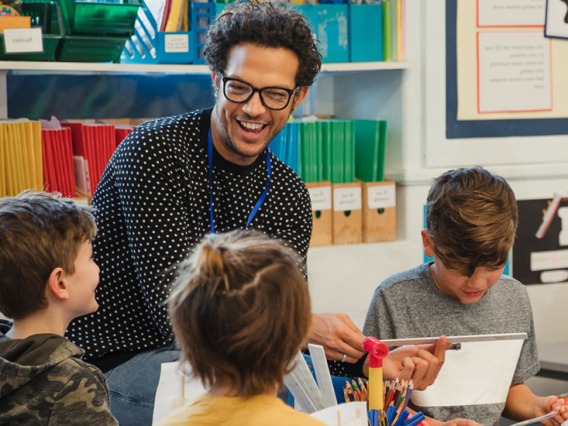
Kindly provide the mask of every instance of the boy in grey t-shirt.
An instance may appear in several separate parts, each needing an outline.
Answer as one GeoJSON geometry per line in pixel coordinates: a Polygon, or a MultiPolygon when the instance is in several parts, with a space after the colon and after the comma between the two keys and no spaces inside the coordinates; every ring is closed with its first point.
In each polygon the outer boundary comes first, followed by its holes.
{"type": "Polygon", "coordinates": [[[528,338],[524,343],[507,397],[506,402],[463,406],[427,407],[413,406],[429,416],[431,426],[457,418],[468,418],[485,425],[498,425],[501,415],[514,420],[523,420],[544,415],[552,409],[559,412],[548,424],[559,424],[568,418],[568,410],[563,400],[555,396],[540,397],[533,394],[523,382],[538,372],[539,366],[531,307],[526,289],[521,283],[502,274],[514,240],[518,219],[516,199],[512,190],[505,180],[479,167],[448,171],[434,181],[427,198],[426,230],[421,231],[426,255],[434,258],[433,262],[394,275],[383,282],[376,290],[365,321],[364,334],[386,339],[425,337],[445,335],[466,335],[527,332],[528,338]]]}

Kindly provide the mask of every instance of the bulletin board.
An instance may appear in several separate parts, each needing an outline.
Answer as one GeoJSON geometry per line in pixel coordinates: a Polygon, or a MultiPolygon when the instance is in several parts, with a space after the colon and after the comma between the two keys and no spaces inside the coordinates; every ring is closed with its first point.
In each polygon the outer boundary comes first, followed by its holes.
{"type": "MultiPolygon", "coordinates": [[[[568,161],[568,95],[568,72],[568,40],[544,37],[544,9],[547,0],[430,0],[425,10],[425,31],[424,42],[426,107],[425,112],[426,146],[426,163],[428,167],[446,167],[465,166],[477,164],[487,166],[497,165],[556,164],[559,171],[568,161]],[[531,97],[528,103],[515,110],[507,105],[498,105],[493,111],[494,103],[484,110],[480,110],[480,79],[478,54],[483,46],[495,44],[502,36],[507,43],[526,36],[530,40],[524,44],[533,45],[538,37],[547,48],[545,60],[549,66],[542,72],[549,75],[548,86],[538,92],[543,97],[536,104],[531,97]],[[488,18],[479,16],[479,1],[487,9],[488,4],[508,6],[522,3],[540,7],[543,14],[538,25],[534,22],[508,27],[502,23],[488,23],[488,18]],[[478,27],[481,21],[483,28],[478,27]]],[[[507,100],[506,96],[495,96],[493,102],[507,100]]],[[[484,94],[492,94],[494,89],[486,87],[484,94]]],[[[484,73],[486,82],[491,82],[491,78],[484,73]]]]}
{"type": "Polygon", "coordinates": [[[453,1],[447,0],[446,5],[447,134],[448,138],[501,136],[514,136],[568,134],[568,42],[544,37],[546,0],[485,0],[453,1]]]}
{"type": "Polygon", "coordinates": [[[519,224],[513,249],[512,262],[512,275],[521,282],[527,284],[568,283],[568,201],[562,201],[546,232],[538,238],[536,234],[543,220],[544,213],[549,207],[552,201],[551,199],[518,200],[519,224]]]}

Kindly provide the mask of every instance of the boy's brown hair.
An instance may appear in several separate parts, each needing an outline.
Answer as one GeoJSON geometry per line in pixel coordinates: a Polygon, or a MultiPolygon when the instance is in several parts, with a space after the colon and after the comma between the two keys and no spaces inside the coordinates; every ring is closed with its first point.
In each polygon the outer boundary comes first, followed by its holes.
{"type": "Polygon", "coordinates": [[[311,318],[310,298],[304,277],[299,269],[297,255],[279,242],[255,231],[234,231],[229,233],[208,235],[196,248],[190,258],[183,263],[181,272],[169,300],[169,311],[175,334],[182,353],[182,360],[191,364],[193,376],[200,378],[207,385],[213,384],[216,378],[222,377],[230,380],[238,394],[245,397],[261,394],[277,385],[282,386],[283,377],[289,370],[291,361],[306,341],[311,318]]]}
{"type": "Polygon", "coordinates": [[[22,319],[46,307],[48,303],[45,292],[45,285],[52,271],[59,266],[69,274],[74,274],[74,264],[81,246],[85,241],[93,239],[96,233],[95,220],[88,207],[80,206],[72,200],[62,198],[60,194],[54,194],[43,192],[25,191],[16,196],[0,198],[0,312],[7,317],[17,320],[22,319]]]}
{"type": "Polygon", "coordinates": [[[501,177],[491,173],[482,167],[452,169],[434,180],[427,198],[426,226],[433,244],[433,251],[447,269],[455,269],[465,276],[471,276],[477,267],[499,268],[505,265],[514,240],[518,221],[517,203],[513,191],[507,182],[501,177]]]}

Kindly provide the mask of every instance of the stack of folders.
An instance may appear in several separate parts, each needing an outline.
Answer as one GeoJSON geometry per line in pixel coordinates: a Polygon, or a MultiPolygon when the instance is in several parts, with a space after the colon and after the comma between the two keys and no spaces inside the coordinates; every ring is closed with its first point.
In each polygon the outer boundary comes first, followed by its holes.
{"type": "Polygon", "coordinates": [[[85,123],[61,123],[53,117],[50,121],[45,120],[35,121],[24,119],[0,121],[0,196],[13,196],[26,189],[42,190],[61,193],[65,197],[88,196],[92,195],[107,163],[117,146],[126,136],[134,126],[85,123]]]}
{"type": "Polygon", "coordinates": [[[73,159],[73,151],[71,130],[68,128],[60,128],[58,129],[42,129],[41,134],[42,138],[44,173],[44,189],[49,192],[59,192],[65,197],[76,197],[75,177],[73,159]]]}
{"type": "Polygon", "coordinates": [[[384,161],[386,130],[386,122],[374,120],[310,119],[297,120],[287,124],[283,130],[271,141],[270,148],[276,156],[293,169],[306,183],[328,181],[337,184],[354,182],[356,178],[365,181],[382,181],[384,177],[384,161]]]}
{"type": "Polygon", "coordinates": [[[405,44],[406,22],[406,0],[382,0],[381,3],[383,8],[382,12],[383,16],[383,49],[385,61],[401,61],[406,59],[405,44]]]}
{"type": "Polygon", "coordinates": [[[6,120],[0,121],[0,196],[8,196],[17,194],[25,189],[43,190],[43,176],[41,126],[39,121],[23,120],[6,120]]]}
{"type": "Polygon", "coordinates": [[[94,123],[72,122],[64,122],[62,125],[71,129],[72,134],[73,158],[75,169],[75,178],[78,190],[83,194],[89,196],[93,195],[96,187],[101,178],[107,163],[114,152],[121,139],[117,139],[117,137],[123,137],[124,130],[117,132],[114,125],[94,123]]]}
{"type": "Polygon", "coordinates": [[[295,121],[293,122],[289,122],[272,140],[269,147],[272,152],[283,162],[291,168],[298,174],[299,172],[299,157],[300,159],[299,147],[300,143],[299,138],[299,123],[295,121]]]}

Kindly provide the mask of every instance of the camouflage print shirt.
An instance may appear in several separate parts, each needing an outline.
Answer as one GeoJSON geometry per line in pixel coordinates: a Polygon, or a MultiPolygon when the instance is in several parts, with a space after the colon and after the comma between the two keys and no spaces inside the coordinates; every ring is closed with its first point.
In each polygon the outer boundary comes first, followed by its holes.
{"type": "Polygon", "coordinates": [[[28,426],[41,425],[93,425],[102,426],[119,424],[109,411],[109,394],[104,376],[97,368],[88,364],[81,359],[83,351],[65,338],[54,334],[40,334],[31,336],[25,339],[9,339],[4,334],[7,330],[5,326],[0,325],[0,425],[24,425],[28,426]]]}

